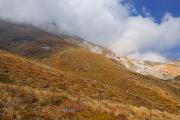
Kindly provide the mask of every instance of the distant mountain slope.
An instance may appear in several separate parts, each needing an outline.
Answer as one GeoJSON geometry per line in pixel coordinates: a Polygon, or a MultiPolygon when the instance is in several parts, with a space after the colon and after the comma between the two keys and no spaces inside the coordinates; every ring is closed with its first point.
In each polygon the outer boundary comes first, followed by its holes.
{"type": "Polygon", "coordinates": [[[70,47],[75,46],[69,42],[66,41],[67,37],[58,37],[54,35],[31,26],[20,25],[12,24],[14,23],[2,22],[1,20],[0,25],[0,49],[2,49],[17,53],[24,56],[38,58],[44,57],[60,49],[62,49],[65,47],[72,46],[70,47]]]}
{"type": "Polygon", "coordinates": [[[112,59],[116,62],[123,65],[128,69],[131,71],[132,71],[145,75],[149,75],[159,78],[159,79],[170,80],[174,79],[176,76],[180,75],[180,64],[179,66],[178,62],[161,63],[152,62],[148,61],[138,60],[129,59],[124,57],[125,58],[117,57],[113,57],[112,59]]]}
{"type": "Polygon", "coordinates": [[[46,58],[47,57],[57,52],[66,48],[70,48],[79,47],[86,48],[96,52],[101,48],[101,52],[105,54],[111,54],[111,51],[110,51],[105,48],[101,46],[96,45],[86,41],[76,36],[72,36],[61,34],[63,35],[56,35],[45,31],[35,27],[28,25],[19,24],[15,24],[10,22],[7,22],[0,20],[0,49],[1,49],[15,53],[29,58],[40,59],[46,58]]]}

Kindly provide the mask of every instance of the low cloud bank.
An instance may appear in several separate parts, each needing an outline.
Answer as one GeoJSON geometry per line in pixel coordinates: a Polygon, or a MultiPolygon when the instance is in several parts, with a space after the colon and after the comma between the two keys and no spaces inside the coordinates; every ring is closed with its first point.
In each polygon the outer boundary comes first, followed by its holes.
{"type": "Polygon", "coordinates": [[[157,62],[166,63],[167,61],[167,59],[159,54],[158,53],[148,52],[143,53],[135,52],[137,53],[129,54],[127,56],[128,58],[133,59],[141,60],[148,61],[157,62]]]}
{"type": "Polygon", "coordinates": [[[133,56],[141,59],[146,58],[150,60],[151,57],[147,57],[147,52],[152,54],[154,61],[162,61],[162,57],[157,56],[163,56],[164,53],[176,45],[180,44],[180,17],[174,17],[167,13],[164,17],[160,23],[156,23],[153,17],[150,16],[150,13],[146,12],[144,7],[144,11],[147,17],[142,17],[141,15],[135,16],[130,15],[136,10],[129,4],[124,4],[122,0],[95,0],[97,1],[89,0],[28,0],[0,0],[0,18],[5,20],[9,20],[13,22],[31,24],[49,31],[59,33],[67,32],[70,34],[79,36],[85,39],[105,46],[116,52],[117,55],[124,56],[130,56],[134,54],[133,56]],[[134,55],[138,53],[139,55],[134,55]],[[145,55],[146,57],[141,57],[145,55]]]}

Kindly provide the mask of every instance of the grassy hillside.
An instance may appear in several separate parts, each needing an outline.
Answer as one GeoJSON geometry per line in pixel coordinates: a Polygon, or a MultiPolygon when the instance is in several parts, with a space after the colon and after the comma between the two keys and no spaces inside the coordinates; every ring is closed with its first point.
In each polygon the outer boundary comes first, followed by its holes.
{"type": "MultiPolygon", "coordinates": [[[[105,67],[103,72],[106,72],[106,65],[115,65],[112,61],[97,54],[92,53],[79,49],[81,50],[70,50],[70,53],[74,51],[78,53],[83,51],[83,53],[91,55],[92,54],[94,60],[98,59],[103,60],[103,64],[99,63],[97,68],[95,70],[91,68],[93,72],[98,72],[94,75],[90,76],[91,75],[80,74],[80,71],[73,72],[73,70],[66,71],[67,67],[57,66],[57,68],[50,67],[41,63],[34,62],[29,60],[0,50],[0,105],[1,117],[8,120],[13,119],[56,119],[60,118],[75,119],[86,119],[103,120],[126,119],[130,120],[139,119],[167,119],[178,120],[178,110],[179,104],[172,95],[167,96],[163,94],[164,90],[156,86],[157,87],[150,88],[135,79],[125,81],[126,73],[130,79],[131,75],[136,78],[135,75],[131,74],[127,71],[122,69],[120,67],[112,69],[115,73],[110,80],[111,71],[109,70],[110,74],[106,73],[108,78],[104,78],[105,74],[99,74],[103,78],[94,79],[97,75],[101,66],[105,67]],[[136,91],[134,91],[137,86],[140,91],[147,90],[148,92],[144,91],[142,96],[136,91]],[[151,110],[146,108],[164,110],[168,112],[163,112],[156,110],[151,110]],[[148,98],[147,95],[155,95],[152,99],[148,98]],[[121,73],[119,77],[125,75],[121,79],[115,74],[121,73]],[[148,108],[140,107],[134,107],[137,106],[144,106],[148,108]],[[153,102],[155,96],[157,100],[153,102]]],[[[69,50],[62,52],[67,54],[69,50]]],[[[93,65],[89,60],[85,65],[89,63],[93,65]]],[[[79,66],[82,64],[76,64],[79,66]]]]}
{"type": "MultiPolygon", "coordinates": [[[[111,60],[101,55],[94,53],[88,51],[84,49],[68,49],[64,51],[56,54],[52,56],[48,61],[47,59],[47,64],[51,65],[51,66],[64,71],[70,72],[77,75],[85,78],[89,78],[96,81],[101,83],[102,84],[108,85],[109,88],[113,93],[110,99],[112,99],[115,101],[122,102],[139,106],[147,106],[145,107],[175,112],[179,112],[180,105],[178,101],[179,101],[179,90],[178,86],[177,86],[172,83],[167,83],[167,82],[152,78],[143,76],[138,74],[132,73],[128,71],[121,66],[119,66],[111,60]]],[[[101,92],[105,92],[105,90],[101,90],[101,92]]]]}
{"type": "Polygon", "coordinates": [[[96,45],[84,41],[83,39],[66,35],[57,36],[29,25],[15,24],[3,21],[0,21],[0,50],[0,76],[0,120],[49,120],[56,119],[89,120],[170,120],[180,120],[180,98],[179,77],[172,81],[164,81],[154,78],[130,72],[122,66],[104,56],[108,54],[113,54],[112,52],[103,47],[97,46],[102,49],[102,55],[91,52],[87,49],[93,50],[96,45]]]}

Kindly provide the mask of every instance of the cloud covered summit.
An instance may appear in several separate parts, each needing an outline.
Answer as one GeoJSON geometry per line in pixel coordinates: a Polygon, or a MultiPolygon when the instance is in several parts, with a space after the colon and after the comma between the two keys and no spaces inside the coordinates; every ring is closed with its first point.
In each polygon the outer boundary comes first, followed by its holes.
{"type": "Polygon", "coordinates": [[[129,4],[125,4],[120,0],[95,0],[97,1],[89,0],[28,0],[0,0],[0,18],[5,20],[9,20],[13,22],[31,24],[37,27],[43,28],[49,31],[58,33],[67,32],[70,34],[79,36],[85,39],[105,46],[109,48],[115,52],[119,55],[127,55],[133,57],[137,57],[141,56],[141,59],[149,59],[149,55],[153,56],[152,61],[160,61],[164,60],[163,56],[165,52],[174,47],[180,44],[180,17],[174,17],[168,12],[162,19],[160,23],[156,23],[154,17],[150,16],[144,17],[141,15],[132,16],[132,13],[136,10],[129,4]]]}

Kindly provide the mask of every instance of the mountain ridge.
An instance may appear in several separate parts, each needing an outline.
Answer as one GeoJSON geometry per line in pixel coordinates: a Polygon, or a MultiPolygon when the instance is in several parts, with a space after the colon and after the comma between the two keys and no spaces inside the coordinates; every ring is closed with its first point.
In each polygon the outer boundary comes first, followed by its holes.
{"type": "MultiPolygon", "coordinates": [[[[179,118],[180,100],[179,83],[171,81],[164,81],[160,79],[149,76],[145,76],[126,69],[123,65],[118,63],[112,59],[113,54],[114,53],[105,48],[82,40],[76,40],[78,37],[62,36],[58,37],[41,31],[35,28],[26,28],[27,32],[19,26],[18,29],[12,29],[8,32],[4,31],[4,33],[0,30],[0,58],[0,107],[0,111],[4,111],[0,115],[4,119],[58,119],[62,118],[71,119],[82,119],[113,120],[118,119],[122,120],[147,119],[162,119],[178,120],[179,118]],[[32,39],[23,36],[33,36],[32,39]],[[14,38],[18,38],[19,39],[14,41],[14,38]],[[55,50],[51,51],[50,52],[50,48],[55,50]],[[34,30],[38,32],[33,32],[34,30]]],[[[175,81],[178,81],[179,77],[177,77],[175,81]]]]}

